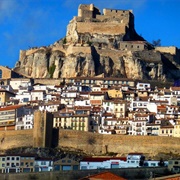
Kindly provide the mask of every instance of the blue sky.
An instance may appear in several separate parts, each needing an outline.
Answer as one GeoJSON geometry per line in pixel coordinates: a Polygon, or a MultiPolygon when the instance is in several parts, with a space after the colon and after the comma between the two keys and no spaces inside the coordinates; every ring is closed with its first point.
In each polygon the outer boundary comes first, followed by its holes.
{"type": "Polygon", "coordinates": [[[19,57],[19,51],[27,49],[30,47],[46,46],[51,44],[65,36],[67,26],[72,17],[77,15],[77,11],[79,4],[88,4],[92,3],[102,11],[103,8],[122,9],[132,9],[135,17],[135,28],[137,32],[150,42],[153,40],[161,39],[161,46],[176,46],[180,49],[180,0],[0,0],[0,65],[7,66],[13,68],[19,57]]]}

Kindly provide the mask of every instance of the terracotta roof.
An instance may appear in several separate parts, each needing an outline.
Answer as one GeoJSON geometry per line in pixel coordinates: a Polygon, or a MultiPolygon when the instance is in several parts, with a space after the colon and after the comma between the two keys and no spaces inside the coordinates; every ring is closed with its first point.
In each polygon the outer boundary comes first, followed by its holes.
{"type": "Polygon", "coordinates": [[[91,110],[91,106],[76,106],[75,105],[74,110],[91,110]]]}
{"type": "Polygon", "coordinates": [[[180,91],[180,87],[171,87],[169,88],[173,91],[180,91]]]}
{"type": "Polygon", "coordinates": [[[93,175],[87,176],[83,178],[79,179],[80,180],[88,180],[86,179],[91,180],[126,180],[126,179],[116,175],[112,173],[107,171],[108,172],[103,172],[93,175]]]}
{"type": "Polygon", "coordinates": [[[94,91],[89,93],[91,95],[104,95],[106,93],[99,91],[94,91]]]}
{"type": "Polygon", "coordinates": [[[0,111],[13,110],[17,109],[23,106],[24,105],[12,105],[10,106],[2,107],[1,106],[0,111]]]}

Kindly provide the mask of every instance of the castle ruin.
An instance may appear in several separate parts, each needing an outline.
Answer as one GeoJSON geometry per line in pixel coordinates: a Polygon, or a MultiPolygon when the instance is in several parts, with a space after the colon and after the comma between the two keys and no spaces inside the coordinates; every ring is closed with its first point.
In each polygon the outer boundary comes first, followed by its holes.
{"type": "Polygon", "coordinates": [[[78,10],[78,15],[73,18],[70,22],[67,29],[67,33],[66,36],[67,42],[72,43],[79,43],[81,44],[90,42],[92,43],[105,44],[109,44],[109,43],[118,45],[120,41],[129,40],[141,40],[143,39],[139,36],[138,36],[134,29],[134,16],[132,12],[132,10],[119,10],[107,9],[103,9],[103,14],[101,14],[99,9],[94,6],[93,4],[88,5],[80,4],[78,10]]]}

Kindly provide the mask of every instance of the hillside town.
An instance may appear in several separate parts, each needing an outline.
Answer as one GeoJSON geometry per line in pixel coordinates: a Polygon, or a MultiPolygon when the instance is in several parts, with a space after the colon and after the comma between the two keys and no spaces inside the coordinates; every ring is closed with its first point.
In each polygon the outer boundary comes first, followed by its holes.
{"type": "MultiPolygon", "coordinates": [[[[50,112],[53,116],[53,128],[58,129],[67,129],[78,131],[83,131],[102,134],[107,134],[111,135],[115,134],[131,136],[165,136],[180,137],[180,110],[179,106],[180,102],[180,87],[174,86],[167,88],[151,87],[150,83],[141,82],[123,78],[86,77],[81,77],[62,79],[58,80],[59,84],[55,84],[57,79],[49,79],[45,80],[28,78],[13,72],[10,68],[0,66],[0,73],[0,131],[18,131],[32,129],[34,128],[34,111],[50,112]],[[35,83],[40,80],[43,83],[35,83]]],[[[175,167],[178,160],[174,160],[169,164],[167,160],[157,160],[145,159],[144,153],[129,153],[127,157],[81,157],[70,155],[63,155],[61,154],[59,158],[38,156],[39,148],[38,148],[36,154],[4,154],[0,155],[0,169],[1,173],[24,172],[33,172],[56,171],[67,170],[106,169],[121,168],[154,167],[169,166],[169,170],[175,172],[179,172],[179,168],[175,167]]],[[[3,144],[4,139],[1,137],[1,144],[3,144]]]]}
{"type": "Polygon", "coordinates": [[[29,49],[20,49],[19,57],[13,69],[0,64],[0,179],[66,179],[77,179],[81,180],[94,179],[108,179],[153,179],[171,174],[171,179],[178,178],[180,171],[180,153],[179,149],[180,137],[180,49],[174,46],[161,46],[161,39],[153,40],[151,45],[141,34],[136,33],[133,10],[110,9],[106,8],[102,11],[92,4],[80,4],[77,10],[77,15],[70,20],[67,26],[66,36],[47,46],[33,47],[28,45],[29,49]]]}
{"type": "Polygon", "coordinates": [[[0,130],[14,130],[33,129],[34,111],[38,110],[43,111],[47,111],[53,114],[53,127],[61,129],[69,129],[81,131],[85,131],[103,134],[107,134],[155,136],[165,136],[180,137],[180,110],[179,106],[180,102],[180,87],[174,86],[167,88],[160,88],[157,86],[152,88],[150,83],[138,82],[129,79],[121,78],[85,77],[80,77],[63,79],[60,84],[48,84],[34,83],[35,79],[27,78],[17,78],[3,79],[3,74],[1,69],[0,102],[1,106],[0,111],[0,130]]]}

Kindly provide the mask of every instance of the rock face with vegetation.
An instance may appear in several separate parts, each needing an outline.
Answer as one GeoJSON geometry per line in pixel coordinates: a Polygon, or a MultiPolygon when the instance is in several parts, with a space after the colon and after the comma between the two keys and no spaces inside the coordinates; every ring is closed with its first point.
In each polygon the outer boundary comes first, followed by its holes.
{"type": "Polygon", "coordinates": [[[40,47],[36,47],[26,50],[21,50],[19,59],[15,66],[14,70],[29,77],[36,78],[64,78],[82,76],[86,77],[89,76],[96,76],[102,74],[106,77],[121,77],[133,79],[138,79],[159,80],[164,81],[178,79],[180,76],[180,64],[179,66],[180,59],[179,50],[174,47],[163,47],[155,48],[135,32],[134,25],[134,16],[131,10],[116,10],[104,9],[102,16],[99,10],[92,4],[88,5],[80,5],[78,9],[78,16],[76,16],[68,23],[66,37],[54,43],[53,45],[40,47]]]}

